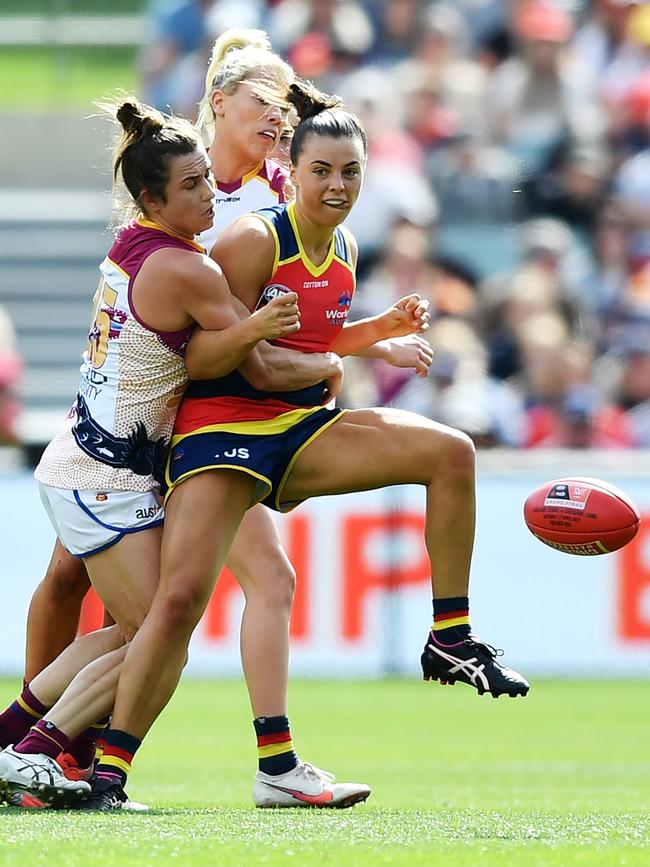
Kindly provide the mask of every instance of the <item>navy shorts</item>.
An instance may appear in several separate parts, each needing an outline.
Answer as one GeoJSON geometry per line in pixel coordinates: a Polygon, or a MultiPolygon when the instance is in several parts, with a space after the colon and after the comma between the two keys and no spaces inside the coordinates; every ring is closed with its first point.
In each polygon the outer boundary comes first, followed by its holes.
{"type": "Polygon", "coordinates": [[[270,420],[237,422],[206,426],[190,433],[173,436],[166,471],[167,498],[176,486],[188,478],[201,472],[218,469],[233,469],[252,475],[256,481],[250,506],[261,502],[278,512],[288,512],[300,503],[282,502],[282,491],[293,464],[304,448],[340,417],[347,410],[319,408],[291,410],[270,420]]]}

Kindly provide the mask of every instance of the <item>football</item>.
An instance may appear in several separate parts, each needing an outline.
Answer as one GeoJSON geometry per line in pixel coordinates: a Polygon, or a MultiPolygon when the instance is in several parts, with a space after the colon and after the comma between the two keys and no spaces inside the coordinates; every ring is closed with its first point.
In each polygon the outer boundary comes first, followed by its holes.
{"type": "Polygon", "coordinates": [[[639,528],[640,514],[634,503],[621,491],[605,481],[589,478],[570,477],[551,481],[539,487],[528,496],[524,505],[524,516],[526,524],[535,537],[545,544],[561,552],[584,556],[607,554],[620,549],[634,538],[639,528]]]}

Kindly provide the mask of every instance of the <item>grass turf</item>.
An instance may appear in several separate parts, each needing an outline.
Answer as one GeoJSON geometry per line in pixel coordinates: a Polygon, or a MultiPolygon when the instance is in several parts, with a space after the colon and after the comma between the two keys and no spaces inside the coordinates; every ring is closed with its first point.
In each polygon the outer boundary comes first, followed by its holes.
{"type": "Polygon", "coordinates": [[[55,112],[69,108],[93,111],[93,101],[114,91],[137,92],[136,48],[31,47],[2,46],[0,53],[0,110],[21,112],[46,111],[55,112]]]}
{"type": "MultiPolygon", "coordinates": [[[[245,691],[240,682],[185,681],[138,755],[129,788],[132,796],[156,807],[150,815],[98,815],[0,810],[0,865],[46,865],[50,867],[76,867],[94,860],[106,867],[146,867],[150,865],[217,865],[225,867],[304,865],[453,865],[460,867],[571,867],[575,865],[648,865],[650,838],[650,746],[647,736],[650,696],[645,682],[538,682],[526,700],[479,698],[469,690],[400,680],[349,683],[297,681],[292,684],[292,719],[294,738],[302,756],[345,777],[371,782],[374,792],[367,804],[348,811],[301,810],[257,811],[250,806],[250,785],[255,766],[254,741],[245,691]]],[[[19,683],[0,682],[0,704],[13,698],[19,683]]]]}

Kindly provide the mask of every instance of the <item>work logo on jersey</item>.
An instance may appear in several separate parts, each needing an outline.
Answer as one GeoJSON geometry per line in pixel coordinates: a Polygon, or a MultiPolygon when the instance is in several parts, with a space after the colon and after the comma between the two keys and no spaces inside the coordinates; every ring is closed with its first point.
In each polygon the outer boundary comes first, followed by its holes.
{"type": "Polygon", "coordinates": [[[340,295],[338,301],[337,308],[325,310],[325,316],[328,324],[339,325],[347,320],[348,314],[352,299],[352,292],[348,290],[344,290],[340,295]]]}
{"type": "Polygon", "coordinates": [[[275,283],[265,287],[255,309],[258,310],[264,307],[272,300],[276,298],[294,291],[289,288],[285,284],[275,283]]]}

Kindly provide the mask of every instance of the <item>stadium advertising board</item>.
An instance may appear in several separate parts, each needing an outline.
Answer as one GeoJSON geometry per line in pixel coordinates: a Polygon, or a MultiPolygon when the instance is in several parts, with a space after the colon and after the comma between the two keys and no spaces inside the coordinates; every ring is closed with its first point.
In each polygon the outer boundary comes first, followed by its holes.
{"type": "MultiPolygon", "coordinates": [[[[471,614],[476,630],[485,640],[505,649],[507,662],[525,673],[573,674],[646,674],[650,669],[650,486],[646,478],[616,477],[609,471],[608,478],[635,499],[643,514],[637,539],[617,553],[596,557],[569,556],[543,546],[525,529],[521,506],[528,492],[543,479],[537,475],[481,473],[478,490],[478,524],[471,593],[471,614]],[[579,640],[574,639],[577,617],[579,640]]],[[[430,622],[431,611],[428,562],[422,538],[424,493],[416,488],[396,488],[384,491],[311,501],[278,521],[285,544],[299,576],[292,622],[292,669],[295,675],[350,676],[379,676],[390,673],[417,674],[419,653],[430,622]]],[[[1,671],[21,673],[25,618],[30,597],[47,564],[54,538],[29,473],[3,476],[0,509],[4,534],[1,671]]],[[[223,574],[207,611],[192,640],[189,674],[239,675],[239,623],[244,600],[232,575],[223,574]]],[[[91,603],[84,610],[84,627],[91,628],[100,612],[91,603]]]]}

